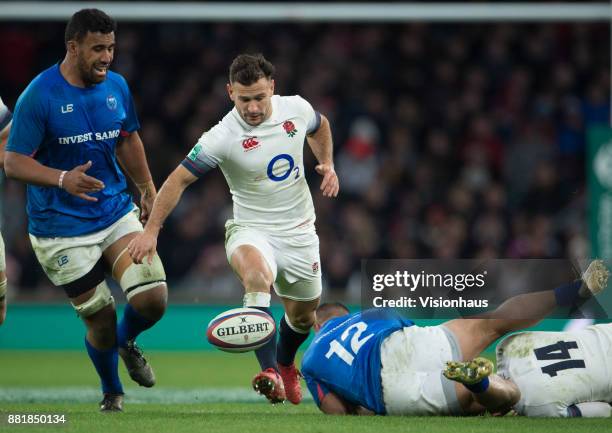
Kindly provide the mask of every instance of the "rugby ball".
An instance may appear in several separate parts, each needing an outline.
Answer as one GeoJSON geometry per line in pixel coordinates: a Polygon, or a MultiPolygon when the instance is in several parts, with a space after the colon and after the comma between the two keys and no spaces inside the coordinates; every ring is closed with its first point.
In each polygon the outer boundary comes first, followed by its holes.
{"type": "Polygon", "coordinates": [[[208,325],[206,334],[209,342],[213,345],[221,350],[229,352],[245,352],[254,350],[259,348],[265,344],[276,335],[276,325],[274,319],[268,314],[260,310],[252,308],[238,308],[226,311],[216,316],[208,325]]]}

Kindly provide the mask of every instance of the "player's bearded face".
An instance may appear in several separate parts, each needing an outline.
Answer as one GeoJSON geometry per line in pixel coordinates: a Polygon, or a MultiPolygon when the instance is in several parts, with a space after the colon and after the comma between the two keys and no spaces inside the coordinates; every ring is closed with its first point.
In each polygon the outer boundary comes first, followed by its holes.
{"type": "Polygon", "coordinates": [[[105,80],[114,55],[115,37],[113,32],[106,34],[88,32],[82,41],[78,44],[77,53],[78,51],[77,65],[81,78],[86,85],[97,84],[105,80]]]}
{"type": "Polygon", "coordinates": [[[250,85],[246,85],[236,82],[228,84],[228,92],[232,100],[235,104],[237,110],[243,120],[248,124],[252,126],[256,126],[262,123],[269,118],[272,112],[271,98],[274,92],[274,80],[270,80],[266,78],[260,78],[257,82],[250,85]]]}

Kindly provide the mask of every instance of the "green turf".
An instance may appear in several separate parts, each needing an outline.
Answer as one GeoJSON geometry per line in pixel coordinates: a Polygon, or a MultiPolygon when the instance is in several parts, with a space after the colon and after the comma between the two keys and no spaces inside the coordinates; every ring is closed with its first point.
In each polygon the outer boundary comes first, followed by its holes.
{"type": "MultiPolygon", "coordinates": [[[[230,354],[219,352],[201,351],[203,352],[147,352],[146,356],[154,367],[158,380],[158,385],[179,388],[219,387],[228,386],[247,386],[258,367],[254,355],[250,353],[242,354],[230,354]]],[[[9,387],[22,386],[27,387],[96,385],[97,376],[85,351],[0,351],[0,364],[3,372],[13,371],[17,374],[0,374],[0,387],[9,387]]],[[[130,380],[122,366],[120,367],[121,379],[125,385],[130,385],[130,380]]]]}
{"type": "Polygon", "coordinates": [[[181,432],[312,433],[322,432],[347,433],[417,432],[421,433],[442,432],[464,433],[471,432],[561,432],[584,433],[611,431],[612,421],[607,419],[530,419],[514,417],[495,418],[489,417],[466,418],[364,417],[331,417],[320,414],[310,399],[298,406],[287,404],[271,407],[248,388],[251,377],[258,368],[253,356],[205,352],[156,352],[147,354],[158,375],[158,383],[154,389],[143,389],[132,384],[122,371],[122,378],[126,388],[125,412],[118,414],[101,414],[96,411],[96,403],[100,398],[96,376],[84,352],[36,352],[0,351],[0,431],[26,433],[34,432],[167,433],[181,432]],[[66,414],[67,424],[60,426],[7,425],[8,413],[31,413],[66,414]]]}
{"type": "Polygon", "coordinates": [[[77,432],[100,433],[119,432],[123,433],[158,432],[193,432],[304,433],[332,432],[336,433],[411,432],[419,433],[442,432],[464,433],[473,432],[491,433],[500,432],[557,432],[588,433],[609,431],[611,420],[577,419],[530,419],[514,417],[495,418],[491,417],[466,418],[380,417],[334,417],[318,414],[313,404],[296,406],[286,404],[273,407],[265,404],[212,403],[199,405],[132,405],[122,414],[100,414],[93,411],[91,405],[77,404],[50,405],[40,404],[27,406],[15,404],[4,405],[1,410],[0,431],[27,433],[46,432],[77,432]],[[67,423],[61,426],[7,426],[6,413],[28,413],[66,414],[67,423]]]}

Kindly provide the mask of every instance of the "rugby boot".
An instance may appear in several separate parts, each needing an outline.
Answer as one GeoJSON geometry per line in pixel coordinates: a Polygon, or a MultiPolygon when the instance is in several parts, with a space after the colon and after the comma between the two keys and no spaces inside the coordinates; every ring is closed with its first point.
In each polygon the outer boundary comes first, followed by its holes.
{"type": "Polygon", "coordinates": [[[269,368],[259,373],[253,378],[252,383],[253,389],[258,393],[263,395],[273,404],[285,402],[286,397],[285,390],[281,376],[272,368],[269,368]]]}
{"type": "Polygon", "coordinates": [[[105,393],[102,400],[99,404],[100,404],[100,412],[119,412],[123,411],[123,394],[115,394],[105,393]]]}
{"type": "Polygon", "coordinates": [[[444,376],[449,379],[466,385],[472,385],[480,382],[493,373],[493,363],[485,358],[479,357],[469,361],[462,362],[452,361],[447,362],[446,368],[443,372],[444,376]]]}
{"type": "Polygon", "coordinates": [[[127,348],[119,347],[118,352],[123,360],[130,377],[133,380],[141,386],[146,387],[153,387],[155,384],[155,375],[150,365],[144,357],[141,349],[136,344],[134,340],[129,340],[127,343],[127,348]]]}
{"type": "Polygon", "coordinates": [[[301,374],[293,362],[290,366],[285,366],[279,363],[278,365],[279,371],[285,390],[287,400],[296,405],[300,403],[302,399],[302,391],[300,382],[301,374]]]}

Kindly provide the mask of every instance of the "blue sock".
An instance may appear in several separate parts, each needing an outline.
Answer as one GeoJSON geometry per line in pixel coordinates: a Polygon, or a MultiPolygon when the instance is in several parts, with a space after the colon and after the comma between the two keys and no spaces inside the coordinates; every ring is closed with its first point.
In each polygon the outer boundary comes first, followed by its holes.
{"type": "Polygon", "coordinates": [[[117,328],[117,339],[119,347],[127,347],[127,341],[135,339],[139,334],[153,326],[157,322],[155,321],[144,317],[140,314],[128,303],[124,310],[123,316],[117,328]]]}
{"type": "Polygon", "coordinates": [[[580,280],[577,280],[571,283],[562,285],[554,289],[555,296],[557,305],[563,307],[572,306],[580,298],[578,293],[584,281],[580,280]]]}
{"type": "MultiPolygon", "coordinates": [[[[263,346],[255,351],[256,356],[259,363],[262,371],[271,368],[278,371],[277,362],[276,360],[277,344],[276,334],[272,339],[263,346]]],[[[266,307],[253,306],[248,308],[254,308],[263,311],[273,317],[270,308],[266,307]]]]}
{"type": "Polygon", "coordinates": [[[489,378],[485,377],[483,380],[477,383],[469,385],[468,384],[464,384],[465,387],[469,390],[474,393],[480,393],[484,392],[488,389],[489,385],[489,378]]]}
{"type": "Polygon", "coordinates": [[[118,373],[118,351],[116,346],[104,351],[99,350],[93,347],[85,337],[85,345],[89,356],[92,361],[101,380],[101,384],[103,393],[119,394],[123,394],[123,390],[118,373]]]}
{"type": "Polygon", "coordinates": [[[284,315],[280,322],[279,331],[279,340],[277,350],[277,359],[279,363],[285,366],[288,366],[294,363],[295,355],[299,347],[309,336],[309,332],[303,333],[297,332],[292,329],[287,322],[284,315]]]}

